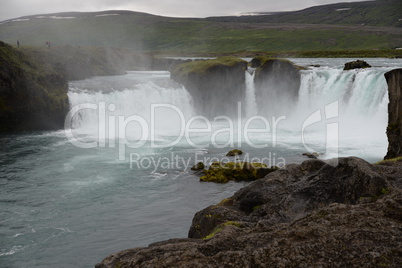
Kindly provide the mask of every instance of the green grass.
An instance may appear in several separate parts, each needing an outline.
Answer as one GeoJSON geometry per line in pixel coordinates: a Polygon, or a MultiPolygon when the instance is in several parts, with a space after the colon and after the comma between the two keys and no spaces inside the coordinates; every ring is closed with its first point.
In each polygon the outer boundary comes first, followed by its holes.
{"type": "Polygon", "coordinates": [[[234,66],[243,62],[246,63],[245,61],[235,57],[230,57],[226,56],[228,57],[219,57],[215,59],[208,60],[202,61],[195,61],[182,64],[179,65],[175,68],[174,73],[176,73],[181,76],[185,76],[191,73],[204,74],[205,74],[210,70],[215,67],[220,66],[234,66]]]}
{"type": "Polygon", "coordinates": [[[45,19],[33,19],[29,21],[0,24],[0,39],[14,45],[18,39],[22,46],[45,46],[46,41],[51,42],[52,46],[66,45],[79,46],[116,47],[138,51],[176,54],[181,53],[225,53],[242,52],[255,53],[267,51],[275,52],[322,51],[330,51],[390,49],[396,47],[402,47],[402,28],[379,27],[375,28],[358,26],[306,25],[300,28],[298,24],[268,25],[261,26],[257,23],[233,23],[229,22],[219,23],[213,21],[198,19],[168,18],[153,16],[146,16],[137,13],[117,16],[103,17],[85,17],[65,20],[45,19]]]}
{"type": "Polygon", "coordinates": [[[392,165],[402,162],[402,157],[398,157],[396,158],[388,159],[380,161],[374,164],[381,165],[392,165]]]}

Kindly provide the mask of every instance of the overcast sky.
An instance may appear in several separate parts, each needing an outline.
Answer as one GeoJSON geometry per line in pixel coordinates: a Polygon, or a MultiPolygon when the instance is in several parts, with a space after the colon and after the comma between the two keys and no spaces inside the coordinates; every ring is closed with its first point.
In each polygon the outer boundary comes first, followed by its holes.
{"type": "Polygon", "coordinates": [[[362,0],[349,0],[345,1],[327,0],[306,0],[302,1],[298,0],[0,0],[0,21],[23,16],[50,13],[72,11],[91,11],[114,10],[128,10],[144,12],[158,15],[184,17],[203,17],[221,15],[237,15],[244,12],[252,12],[256,11],[260,12],[269,11],[286,11],[297,10],[312,6],[341,2],[357,2],[362,0]]]}

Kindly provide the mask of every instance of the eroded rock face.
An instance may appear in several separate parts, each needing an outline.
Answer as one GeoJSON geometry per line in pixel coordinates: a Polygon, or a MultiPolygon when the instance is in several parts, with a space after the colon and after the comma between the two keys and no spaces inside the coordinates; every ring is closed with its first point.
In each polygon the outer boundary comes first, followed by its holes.
{"type": "Polygon", "coordinates": [[[255,83],[255,92],[258,110],[260,114],[267,116],[277,116],[286,115],[290,113],[294,104],[297,102],[301,80],[300,69],[291,62],[287,60],[279,59],[270,59],[258,58],[256,61],[254,58],[253,66],[258,66],[254,79],[255,83]]]}
{"type": "Polygon", "coordinates": [[[67,80],[63,71],[55,66],[47,66],[40,62],[35,61],[23,53],[0,41],[0,58],[1,62],[0,69],[0,132],[31,130],[38,130],[59,129],[64,126],[64,120],[69,108],[68,98],[67,93],[68,89],[67,80]]]}
{"type": "Polygon", "coordinates": [[[388,143],[389,141],[387,156],[386,154],[385,159],[388,159],[402,156],[402,69],[396,69],[386,73],[385,76],[388,86],[389,101],[388,108],[388,124],[387,131],[388,143]]]}
{"type": "Polygon", "coordinates": [[[372,165],[359,158],[339,158],[339,165],[335,166],[320,160],[308,160],[300,165],[289,165],[287,169],[274,172],[242,189],[230,198],[197,213],[188,236],[196,238],[202,238],[213,232],[206,240],[196,239],[176,239],[155,243],[146,248],[134,248],[111,255],[95,266],[99,268],[114,267],[307,267],[314,267],[318,264],[324,267],[361,267],[362,262],[366,268],[383,266],[396,267],[402,262],[402,167],[372,165]]]}
{"type": "Polygon", "coordinates": [[[211,118],[221,115],[232,116],[237,116],[238,102],[244,101],[245,89],[245,71],[247,68],[247,62],[240,59],[229,57],[218,58],[218,59],[185,63],[177,66],[171,73],[171,78],[177,82],[183,84],[192,96],[197,113],[211,118]]]}

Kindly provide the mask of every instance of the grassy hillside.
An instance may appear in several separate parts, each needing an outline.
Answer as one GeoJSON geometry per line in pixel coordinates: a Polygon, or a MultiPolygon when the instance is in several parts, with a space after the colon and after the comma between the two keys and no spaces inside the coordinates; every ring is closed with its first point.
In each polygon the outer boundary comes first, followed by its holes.
{"type": "MultiPolygon", "coordinates": [[[[126,48],[138,51],[145,51],[171,53],[222,53],[246,51],[250,52],[267,51],[301,51],[324,50],[357,50],[390,49],[397,47],[402,47],[402,27],[388,27],[382,26],[303,24],[299,21],[308,22],[302,16],[298,19],[296,11],[292,19],[285,19],[280,23],[251,23],[243,20],[248,18],[227,19],[228,21],[215,21],[214,18],[198,19],[170,18],[135,12],[125,11],[109,11],[93,13],[65,13],[25,17],[20,20],[4,22],[0,26],[0,39],[14,45],[18,39],[21,45],[44,46],[47,40],[54,46],[64,45],[83,46],[96,46],[126,48]]],[[[251,17],[257,19],[271,16],[251,17]]],[[[387,12],[384,17],[391,18],[387,12]]],[[[332,19],[322,21],[330,23],[332,19]]],[[[323,19],[326,17],[316,13],[323,19]]],[[[381,0],[386,2],[392,0],[381,0]]]]}
{"type": "Polygon", "coordinates": [[[207,20],[215,21],[238,22],[261,23],[296,23],[319,24],[361,25],[382,26],[402,27],[402,1],[398,0],[377,0],[375,1],[370,1],[346,3],[341,3],[319,6],[311,7],[303,10],[292,12],[281,12],[270,15],[233,17],[212,17],[207,20]]]}

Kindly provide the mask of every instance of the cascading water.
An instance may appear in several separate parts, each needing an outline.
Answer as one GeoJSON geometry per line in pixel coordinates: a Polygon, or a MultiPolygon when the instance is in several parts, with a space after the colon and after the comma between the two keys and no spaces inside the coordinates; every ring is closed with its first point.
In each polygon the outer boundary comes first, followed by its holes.
{"type": "Polygon", "coordinates": [[[118,83],[111,83],[110,79],[117,79],[118,78],[104,78],[100,77],[88,80],[74,82],[70,83],[69,99],[71,107],[88,103],[98,105],[103,102],[105,114],[100,115],[100,109],[80,109],[72,118],[72,122],[71,127],[80,133],[93,134],[99,134],[99,131],[105,131],[104,135],[108,138],[118,138],[122,135],[129,134],[130,138],[137,139],[141,137],[141,125],[134,120],[128,125],[124,133],[118,133],[118,117],[126,119],[134,115],[144,119],[150,128],[152,112],[152,105],[164,104],[154,109],[154,116],[153,121],[157,129],[165,135],[174,135],[180,127],[180,116],[188,118],[194,114],[192,98],[183,86],[177,84],[170,80],[168,72],[130,72],[128,75],[119,77],[118,83]],[[103,80],[107,80],[107,87],[101,85],[104,83],[92,83],[94,79],[103,80]],[[175,106],[177,110],[168,109],[168,105],[175,106]],[[110,83],[114,85],[110,91],[110,83]],[[143,79],[144,76],[149,79],[143,79]]]}
{"type": "MultiPolygon", "coordinates": [[[[300,138],[304,121],[313,113],[336,101],[338,106],[338,112],[336,120],[339,124],[339,134],[345,150],[354,143],[359,145],[365,142],[375,143],[373,150],[378,150],[379,146],[385,152],[386,144],[385,128],[387,121],[387,86],[383,75],[389,68],[374,68],[363,70],[342,71],[336,68],[323,67],[302,71],[301,83],[298,102],[286,105],[286,100],[276,100],[284,103],[286,109],[291,111],[279,126],[278,138],[283,144],[294,143],[302,143],[300,138]],[[369,131],[369,136],[365,135],[369,131]]],[[[131,72],[130,74],[119,78],[117,84],[107,79],[106,90],[98,89],[105,83],[98,83],[92,78],[87,86],[82,80],[71,84],[69,96],[72,107],[84,103],[105,103],[106,110],[105,117],[99,119],[99,110],[83,109],[73,117],[72,127],[80,134],[86,134],[101,135],[112,139],[127,135],[133,140],[150,138],[141,136],[142,125],[135,123],[130,123],[123,133],[115,133],[118,129],[117,119],[111,122],[115,125],[111,126],[108,118],[122,116],[126,118],[133,115],[141,116],[151,126],[151,104],[169,104],[175,106],[177,110],[159,108],[153,119],[159,135],[161,139],[177,136],[183,127],[183,123],[178,112],[187,120],[194,115],[193,104],[193,99],[184,87],[171,81],[167,72],[158,73],[150,72],[131,72]],[[96,85],[97,90],[88,87],[96,85]],[[153,79],[144,79],[144,76],[153,79]],[[105,127],[99,129],[100,125],[105,127]]],[[[254,83],[254,72],[245,71],[245,82],[246,82],[243,120],[258,114],[270,120],[272,116],[278,118],[283,114],[263,114],[259,113],[257,106],[254,83]]],[[[322,120],[302,130],[306,136],[308,141],[319,144],[316,151],[324,150],[326,122],[324,113],[322,120]]],[[[253,135],[256,140],[272,139],[272,132],[268,135],[253,135]]],[[[211,139],[211,135],[205,135],[201,143],[205,144],[211,139]]],[[[239,133],[237,124],[235,124],[235,135],[239,133]]],[[[222,128],[217,122],[213,127],[222,128]]],[[[220,135],[221,140],[228,138],[220,135]]]]}
{"type": "Polygon", "coordinates": [[[255,93],[254,79],[255,73],[253,70],[250,74],[250,72],[246,71],[245,74],[246,79],[245,80],[246,85],[245,100],[245,105],[246,117],[249,118],[252,116],[257,115],[258,113],[256,102],[255,93]]]}

